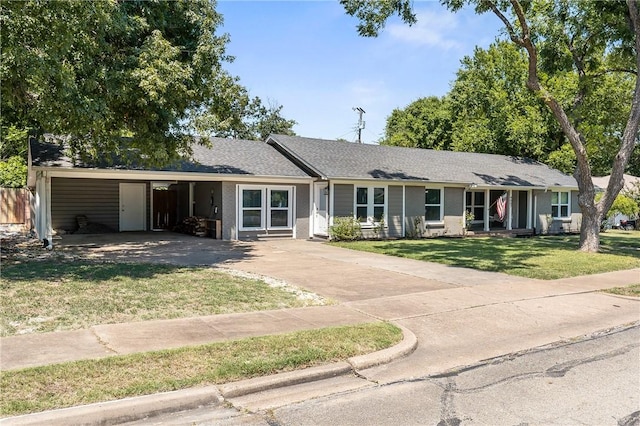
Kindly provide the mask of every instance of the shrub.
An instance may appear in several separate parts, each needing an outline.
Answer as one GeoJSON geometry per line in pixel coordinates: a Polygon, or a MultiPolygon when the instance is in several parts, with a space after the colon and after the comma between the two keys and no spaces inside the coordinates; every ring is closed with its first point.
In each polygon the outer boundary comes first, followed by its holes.
{"type": "Polygon", "coordinates": [[[356,218],[350,217],[334,217],[333,224],[330,228],[330,239],[338,241],[352,241],[362,238],[362,232],[360,223],[356,218]]]}

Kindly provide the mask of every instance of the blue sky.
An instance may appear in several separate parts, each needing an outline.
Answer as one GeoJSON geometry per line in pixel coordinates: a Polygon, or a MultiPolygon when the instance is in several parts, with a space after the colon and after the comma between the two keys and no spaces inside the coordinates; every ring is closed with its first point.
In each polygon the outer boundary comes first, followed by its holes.
{"type": "Polygon", "coordinates": [[[469,8],[453,15],[436,1],[415,1],[414,8],[419,22],[411,28],[397,20],[389,21],[384,31],[376,38],[359,37],[356,28],[357,20],[347,15],[337,1],[250,1],[224,0],[218,2],[217,9],[224,17],[223,31],[229,34],[231,39],[226,51],[237,59],[225,68],[238,77],[251,95],[283,105],[283,116],[299,122],[293,129],[298,135],[319,138],[356,140],[358,114],[351,108],[360,107],[365,110],[364,119],[366,126],[362,133],[363,143],[374,143],[382,136],[387,118],[394,108],[402,108],[420,97],[446,95],[464,56],[472,54],[475,46],[486,47],[500,34],[499,20],[491,14],[477,15],[469,8]]]}

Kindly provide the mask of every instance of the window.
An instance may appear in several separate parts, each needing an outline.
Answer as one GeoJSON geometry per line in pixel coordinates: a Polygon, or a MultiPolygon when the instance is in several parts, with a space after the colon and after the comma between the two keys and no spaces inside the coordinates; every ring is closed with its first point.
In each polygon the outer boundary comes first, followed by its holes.
{"type": "Polygon", "coordinates": [[[292,201],[293,187],[247,186],[240,186],[240,191],[242,203],[239,212],[241,217],[239,218],[242,230],[281,229],[287,229],[292,227],[292,201]]]}
{"type": "Polygon", "coordinates": [[[270,222],[269,227],[289,227],[289,190],[270,190],[270,212],[269,216],[270,222]]]}
{"type": "Polygon", "coordinates": [[[443,202],[442,189],[427,188],[425,191],[425,222],[438,222],[443,220],[443,202]]]}
{"type": "Polygon", "coordinates": [[[242,192],[242,228],[262,228],[262,189],[244,189],[242,192]]]}
{"type": "Polygon", "coordinates": [[[362,223],[377,223],[381,221],[385,218],[385,210],[386,188],[382,187],[355,187],[355,206],[356,218],[362,223]]]}
{"type": "Polygon", "coordinates": [[[470,191],[466,193],[466,205],[465,209],[470,212],[474,214],[474,221],[483,221],[485,208],[484,209],[485,199],[485,195],[484,191],[470,191]]]}
{"type": "Polygon", "coordinates": [[[570,197],[569,192],[552,192],[552,216],[555,218],[570,217],[570,197]]]}

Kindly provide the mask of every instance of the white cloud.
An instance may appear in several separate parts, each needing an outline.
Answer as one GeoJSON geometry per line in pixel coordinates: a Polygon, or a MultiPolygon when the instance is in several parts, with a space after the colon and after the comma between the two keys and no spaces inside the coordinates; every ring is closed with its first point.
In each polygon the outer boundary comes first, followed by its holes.
{"type": "Polygon", "coordinates": [[[447,11],[438,12],[430,11],[425,11],[421,12],[417,12],[417,23],[412,26],[402,23],[393,23],[388,26],[388,32],[393,39],[413,44],[424,45],[446,50],[460,47],[460,43],[454,39],[455,30],[458,26],[458,22],[455,15],[447,11]]]}

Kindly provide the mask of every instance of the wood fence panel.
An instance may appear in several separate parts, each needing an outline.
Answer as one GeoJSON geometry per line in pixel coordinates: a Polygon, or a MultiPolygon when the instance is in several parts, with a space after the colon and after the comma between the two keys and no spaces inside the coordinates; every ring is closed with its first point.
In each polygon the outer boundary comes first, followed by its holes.
{"type": "Polygon", "coordinates": [[[27,223],[29,207],[29,192],[27,189],[19,188],[0,188],[0,224],[22,224],[27,223]]]}

